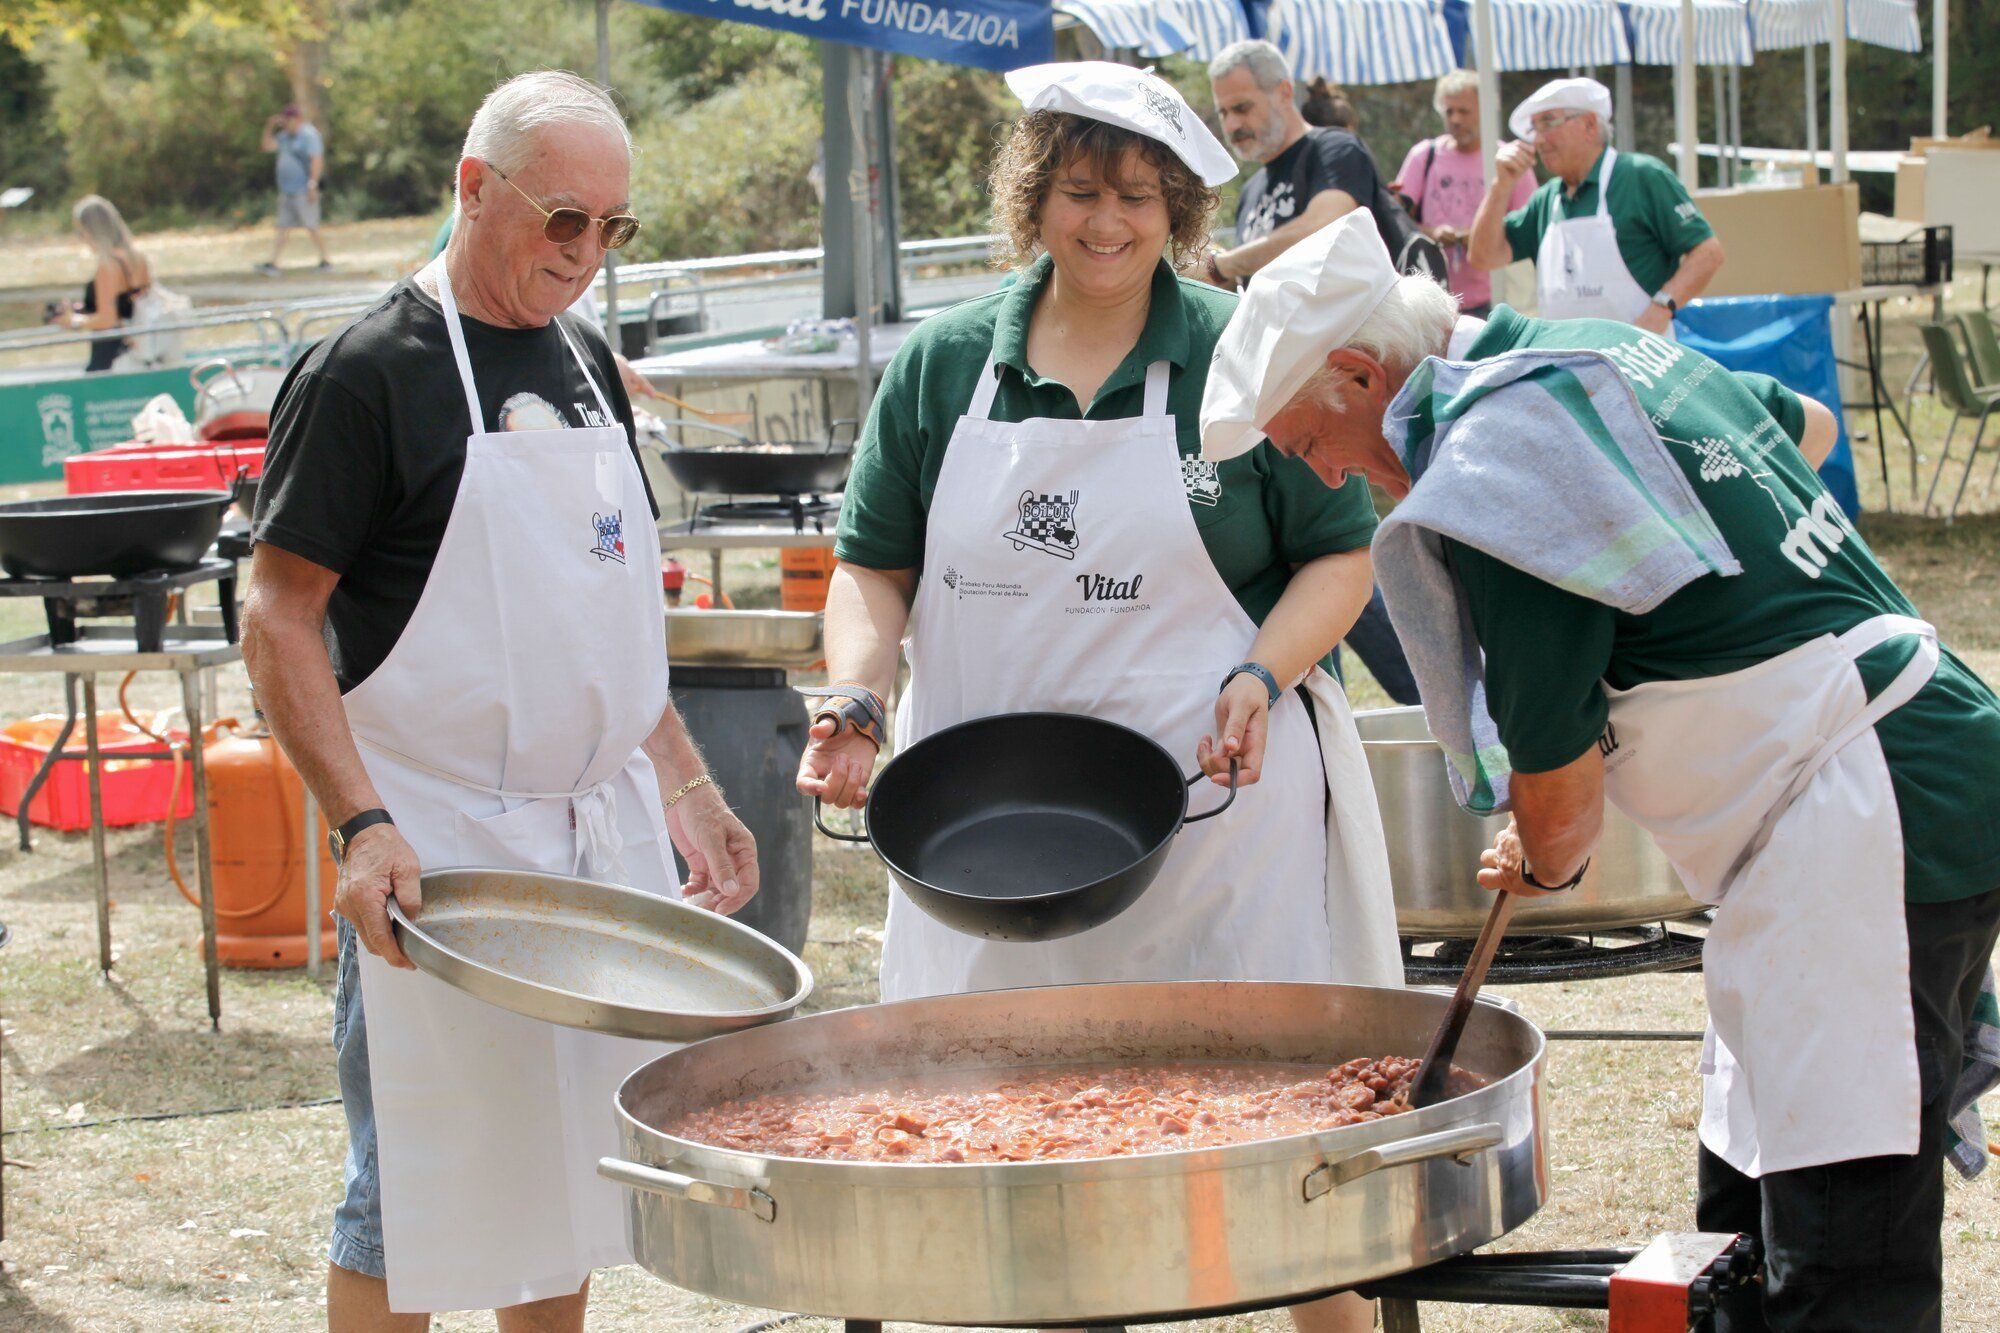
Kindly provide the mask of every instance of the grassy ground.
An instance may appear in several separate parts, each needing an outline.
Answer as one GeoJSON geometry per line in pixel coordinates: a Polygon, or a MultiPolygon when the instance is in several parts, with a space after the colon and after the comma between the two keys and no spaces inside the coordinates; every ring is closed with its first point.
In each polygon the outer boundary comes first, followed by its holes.
{"type": "MultiPolygon", "coordinates": [[[[166,879],[158,826],[112,832],[109,848],[117,963],[109,983],[97,974],[88,838],[40,832],[32,855],[0,839],[0,916],[15,932],[0,961],[7,1113],[7,1238],[0,1245],[0,1330],[304,1329],[321,1320],[325,1226],[339,1188],[343,1130],[335,1089],[328,1039],[329,983],[296,973],[226,973],[222,1031],[207,1030],[193,912],[166,879]]],[[[1547,1108],[1555,1185],[1549,1205],[1505,1243],[1519,1248],[1641,1241],[1662,1229],[1690,1226],[1696,1085],[1689,1046],[1556,1043],[1547,1108]]],[[[2000,516],[1991,509],[1952,528],[1898,515],[1871,515],[1862,529],[1919,606],[1988,678],[2000,680],[2000,516]]],[[[806,957],[820,979],[815,1005],[833,1008],[872,1000],[884,894],[881,874],[866,854],[822,842],[817,850],[814,921],[806,957]]],[[[1695,1028],[1702,1019],[1698,979],[1660,977],[1510,989],[1530,1017],[1547,1027],[1695,1028]]],[[[1987,1328],[2000,1301],[1999,1171],[1969,1186],[1951,1180],[1945,1232],[1952,1329],[1987,1328]]],[[[599,1276],[592,1326],[608,1330],[734,1329],[761,1314],[676,1291],[630,1267],[599,1276]]],[[[1426,1306],[1429,1329],[1542,1330],[1603,1327],[1598,1315],[1426,1306]]],[[[0,677],[0,719],[60,707],[60,688],[48,678],[0,677]]],[[[776,560],[759,554],[731,560],[732,587],[740,604],[775,604],[776,560]]],[[[254,232],[188,246],[219,274],[261,259],[254,232]]],[[[131,690],[135,707],[148,711],[177,702],[171,680],[140,679],[131,690]]],[[[19,602],[0,602],[0,638],[34,631],[39,613],[19,602]]],[[[1865,495],[1879,505],[1878,455],[1865,439],[1857,448],[1865,495]]],[[[223,673],[223,713],[248,711],[241,669],[223,673]]],[[[1899,384],[1914,337],[1893,329],[1891,375],[1899,384]]],[[[1908,505],[1901,440],[1891,452],[1898,506],[1908,505]]],[[[490,1317],[457,1315],[437,1321],[446,1330],[491,1328],[490,1317]]],[[[421,228],[406,224],[407,234],[384,232],[384,254],[403,246],[421,228]]],[[[1358,704],[1382,701],[1365,676],[1353,683],[1358,704]]],[[[1226,1322],[1261,1330],[1285,1325],[1262,1316],[1226,1322]]],[[[0,266],[0,286],[18,288],[10,254],[0,266]]],[[[1934,441],[1943,424],[1925,412],[1918,431],[1934,441]]]]}

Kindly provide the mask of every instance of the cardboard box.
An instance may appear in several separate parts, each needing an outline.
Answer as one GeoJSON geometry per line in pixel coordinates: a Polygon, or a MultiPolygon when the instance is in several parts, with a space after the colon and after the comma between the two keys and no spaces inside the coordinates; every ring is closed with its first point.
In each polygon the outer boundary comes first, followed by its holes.
{"type": "Polygon", "coordinates": [[[1695,201],[1725,249],[1726,261],[1704,296],[1822,294],[1853,290],[1861,286],[1861,255],[1858,228],[1860,187],[1851,181],[1842,184],[1772,190],[1742,189],[1697,191],[1695,201]]]}
{"type": "Polygon", "coordinates": [[[1958,149],[2000,149],[2000,139],[1992,136],[1990,127],[1983,126],[1959,136],[1946,138],[1912,137],[1910,151],[1912,155],[1922,157],[1934,148],[1958,149]]]}
{"type": "Polygon", "coordinates": [[[1922,224],[1926,222],[1925,209],[1925,193],[1926,159],[1921,156],[1906,156],[1898,160],[1895,178],[1893,216],[1898,219],[1922,224]]]}
{"type": "Polygon", "coordinates": [[[1924,177],[1924,222],[1933,225],[1950,225],[1953,229],[1954,253],[1962,260],[1985,256],[2000,256],[2000,153],[1984,149],[1935,148],[1926,155],[1924,177]]]}

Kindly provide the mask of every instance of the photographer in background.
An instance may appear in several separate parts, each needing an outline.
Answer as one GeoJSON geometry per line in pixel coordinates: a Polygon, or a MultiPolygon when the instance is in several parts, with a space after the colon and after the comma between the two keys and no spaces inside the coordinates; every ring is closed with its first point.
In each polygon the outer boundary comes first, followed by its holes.
{"type": "Polygon", "coordinates": [[[276,237],[270,261],[258,266],[257,271],[271,277],[279,274],[278,262],[292,228],[304,227],[319,255],[319,270],[333,268],[321,232],[321,186],[324,170],[324,143],[319,131],[309,122],[298,104],[289,104],[265,122],[260,145],[263,151],[275,154],[276,181],[279,194],[276,237]]]}

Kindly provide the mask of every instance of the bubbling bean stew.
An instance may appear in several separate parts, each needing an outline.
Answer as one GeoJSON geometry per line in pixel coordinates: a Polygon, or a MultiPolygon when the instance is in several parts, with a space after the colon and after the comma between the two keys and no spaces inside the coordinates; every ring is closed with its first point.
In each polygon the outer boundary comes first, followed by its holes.
{"type": "MultiPolygon", "coordinates": [[[[895,1163],[970,1164],[1099,1158],[1215,1147],[1344,1127],[1408,1111],[1408,1092],[1422,1062],[1410,1056],[1353,1059],[1323,1074],[1293,1063],[1160,1063],[1116,1066],[1057,1066],[954,1074],[910,1087],[771,1095],[728,1101],[687,1115],[665,1131],[690,1141],[769,1156],[895,1163]]],[[[1455,1096],[1484,1085],[1485,1079],[1454,1066],[1448,1086],[1455,1096]]]]}

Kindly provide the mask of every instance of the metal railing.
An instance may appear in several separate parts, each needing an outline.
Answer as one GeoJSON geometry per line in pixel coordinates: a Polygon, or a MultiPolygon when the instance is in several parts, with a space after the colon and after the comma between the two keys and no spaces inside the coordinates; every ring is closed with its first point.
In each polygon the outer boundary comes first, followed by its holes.
{"type": "MultiPolygon", "coordinates": [[[[700,339],[703,333],[658,337],[655,332],[663,318],[692,312],[706,330],[720,305],[734,295],[807,287],[823,278],[825,249],[816,247],[622,265],[617,273],[621,287],[630,284],[642,292],[649,351],[700,339]]],[[[240,325],[255,330],[255,342],[245,350],[256,359],[286,365],[327,330],[363,312],[379,298],[379,292],[316,297],[205,308],[183,320],[82,331],[31,329],[0,333],[0,378],[21,354],[68,346],[83,346],[100,339],[200,332],[240,325]]],[[[984,264],[999,237],[979,236],[906,240],[898,246],[905,291],[921,280],[916,270],[984,264]]],[[[180,357],[163,365],[198,362],[219,350],[214,344],[184,346],[180,357]]],[[[44,369],[39,360],[14,366],[14,375],[44,369]]],[[[51,373],[70,375],[74,368],[49,366],[51,373]]],[[[636,301],[624,308],[642,308],[636,301]]]]}

